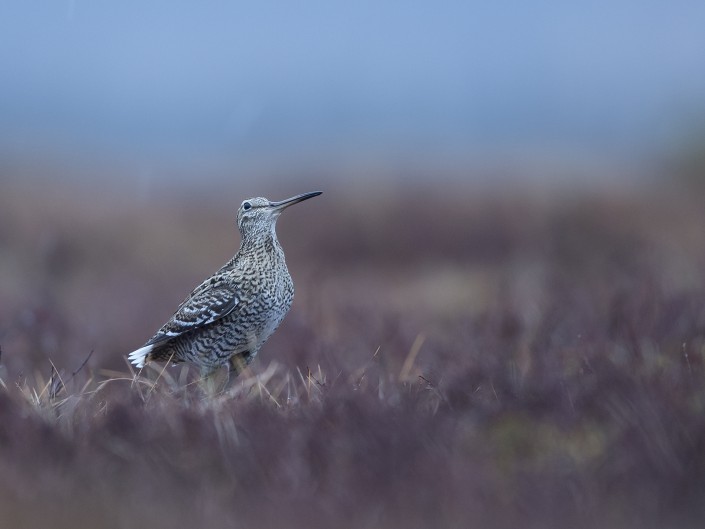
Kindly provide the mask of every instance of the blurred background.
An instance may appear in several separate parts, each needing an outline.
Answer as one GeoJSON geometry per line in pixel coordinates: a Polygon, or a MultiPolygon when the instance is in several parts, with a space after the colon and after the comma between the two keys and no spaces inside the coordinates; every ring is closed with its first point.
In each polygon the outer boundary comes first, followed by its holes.
{"type": "MultiPolygon", "coordinates": [[[[554,162],[585,170],[594,166],[629,166],[664,152],[700,126],[704,115],[705,68],[702,2],[686,1],[670,4],[624,0],[586,4],[447,2],[442,8],[427,2],[358,2],[345,6],[313,1],[290,6],[277,2],[94,2],[71,0],[51,2],[4,2],[0,14],[3,45],[0,54],[0,152],[6,165],[62,161],[75,174],[77,166],[105,166],[121,174],[122,187],[142,195],[156,185],[199,180],[219,174],[232,183],[244,176],[276,174],[291,180],[318,167],[329,179],[331,169],[356,171],[359,166],[377,169],[456,172],[469,179],[471,169],[488,165],[515,168],[529,162],[540,166],[554,162]]],[[[110,179],[93,174],[89,181],[110,179]]]]}
{"type": "MultiPolygon", "coordinates": [[[[279,2],[66,2],[4,2],[0,8],[0,184],[0,271],[0,336],[7,351],[18,322],[41,319],[76,328],[69,349],[101,349],[110,358],[141,343],[192,287],[229,257],[236,248],[235,207],[246,197],[264,195],[277,199],[311,189],[325,190],[324,197],[285,218],[281,229],[293,269],[311,276],[326,258],[337,267],[371,266],[369,281],[380,279],[380,255],[391,268],[433,275],[452,286],[481,255],[499,253],[502,226],[510,216],[541,221],[556,204],[597,193],[616,201],[657,191],[661,205],[672,190],[700,191],[705,141],[705,5],[696,1],[670,4],[624,0],[586,4],[447,2],[442,8],[427,2],[333,4],[313,1],[290,6],[279,2]],[[159,307],[138,312],[147,300],[159,307]]],[[[60,355],[66,348],[50,340],[32,354],[60,355]]],[[[469,300],[477,297],[473,290],[461,289],[469,300]]]]}
{"type": "MultiPolygon", "coordinates": [[[[234,511],[260,523],[266,497],[284,503],[301,526],[333,526],[342,516],[354,526],[427,526],[468,527],[468,521],[508,527],[649,527],[701,520],[705,445],[705,236],[705,3],[619,0],[589,2],[360,2],[9,1],[0,3],[0,376],[5,389],[42,388],[53,364],[67,379],[91,355],[85,367],[63,394],[80,394],[81,384],[129,373],[124,355],[145,343],[191,289],[230,258],[238,247],[235,210],[249,196],[279,199],[314,189],[325,193],[283,214],[277,228],[297,290],[292,312],[252,365],[254,375],[275,372],[291,387],[299,373],[316,372],[337,394],[316,406],[291,407],[296,422],[248,399],[223,409],[262,451],[255,462],[246,443],[227,445],[240,455],[227,469],[253,477],[246,487],[222,476],[222,499],[208,496],[208,486],[185,490],[198,505],[192,525],[216,527],[234,511]],[[286,458],[269,430],[290,441],[286,458]],[[290,476],[273,488],[258,467],[272,476],[290,476]]],[[[118,467],[137,502],[157,501],[178,520],[184,509],[153,492],[179,481],[160,473],[158,440],[200,453],[203,439],[190,437],[170,421],[191,416],[144,405],[152,424],[141,426],[132,404],[128,385],[89,414],[56,420],[92,450],[76,458],[90,491],[53,459],[35,464],[72,498],[90,494],[96,509],[116,514],[104,526],[127,527],[132,511],[113,502],[117,490],[93,486],[118,467]],[[141,454],[138,465],[112,459],[121,450],[141,454]]],[[[47,434],[42,428],[15,443],[0,430],[3,473],[24,486],[2,488],[6,508],[31,527],[45,522],[28,516],[37,484],[26,477],[47,434]]],[[[22,431],[28,423],[13,412],[0,391],[0,421],[22,431]]],[[[192,462],[169,461],[193,483],[203,479],[192,462]]],[[[208,469],[221,468],[219,431],[208,469]]]]}

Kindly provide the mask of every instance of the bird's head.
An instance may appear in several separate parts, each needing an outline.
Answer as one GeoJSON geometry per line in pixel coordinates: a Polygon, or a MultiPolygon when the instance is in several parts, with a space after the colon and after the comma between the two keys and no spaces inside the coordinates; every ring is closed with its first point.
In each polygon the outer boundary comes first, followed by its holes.
{"type": "Polygon", "coordinates": [[[301,194],[278,202],[273,202],[266,198],[262,197],[251,198],[244,201],[238,209],[237,218],[237,222],[239,230],[243,239],[248,235],[259,233],[266,233],[274,228],[277,219],[283,210],[290,206],[322,194],[320,191],[315,191],[301,194]]]}

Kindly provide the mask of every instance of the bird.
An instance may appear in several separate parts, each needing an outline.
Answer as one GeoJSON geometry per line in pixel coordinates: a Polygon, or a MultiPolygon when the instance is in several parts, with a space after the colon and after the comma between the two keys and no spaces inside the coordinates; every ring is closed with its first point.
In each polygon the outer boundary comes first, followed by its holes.
{"type": "Polygon", "coordinates": [[[278,218],[286,208],[322,194],[321,190],[297,195],[275,203],[264,197],[249,198],[242,202],[237,212],[237,224],[241,238],[239,250],[225,265],[198,285],[178,307],[173,315],[145,344],[128,355],[129,361],[140,370],[150,361],[165,361],[171,363],[187,362],[199,366],[202,381],[211,380],[221,367],[228,366],[226,385],[231,374],[239,375],[253,360],[262,346],[278,327],[291,307],[294,293],[293,282],[285,261],[285,256],[275,231],[278,218]]]}

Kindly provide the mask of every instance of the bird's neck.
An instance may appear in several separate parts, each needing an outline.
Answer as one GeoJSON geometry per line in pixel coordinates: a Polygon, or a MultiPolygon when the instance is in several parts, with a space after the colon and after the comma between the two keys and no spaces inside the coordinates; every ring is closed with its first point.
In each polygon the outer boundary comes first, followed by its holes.
{"type": "Polygon", "coordinates": [[[270,254],[273,258],[283,257],[283,251],[277,238],[274,226],[270,228],[264,229],[255,233],[251,232],[242,235],[242,238],[238,255],[263,254],[261,253],[270,254]]]}

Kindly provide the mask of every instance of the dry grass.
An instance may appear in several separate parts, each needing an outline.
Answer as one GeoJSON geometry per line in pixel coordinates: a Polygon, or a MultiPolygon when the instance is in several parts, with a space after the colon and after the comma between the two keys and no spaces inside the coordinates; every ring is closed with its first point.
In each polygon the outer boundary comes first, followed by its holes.
{"type": "Polygon", "coordinates": [[[408,190],[391,202],[359,200],[331,190],[317,203],[282,218],[280,233],[297,286],[295,308],[257,360],[226,395],[204,400],[189,368],[156,366],[136,374],[128,369],[123,355],[143,342],[196,282],[228,257],[236,243],[231,231],[232,211],[216,200],[169,201],[142,209],[117,199],[79,209],[82,198],[5,195],[0,212],[0,346],[0,521],[9,527],[375,527],[585,527],[698,527],[705,513],[705,236],[705,213],[695,199],[642,196],[478,197],[463,187],[441,194],[408,190]]]}

